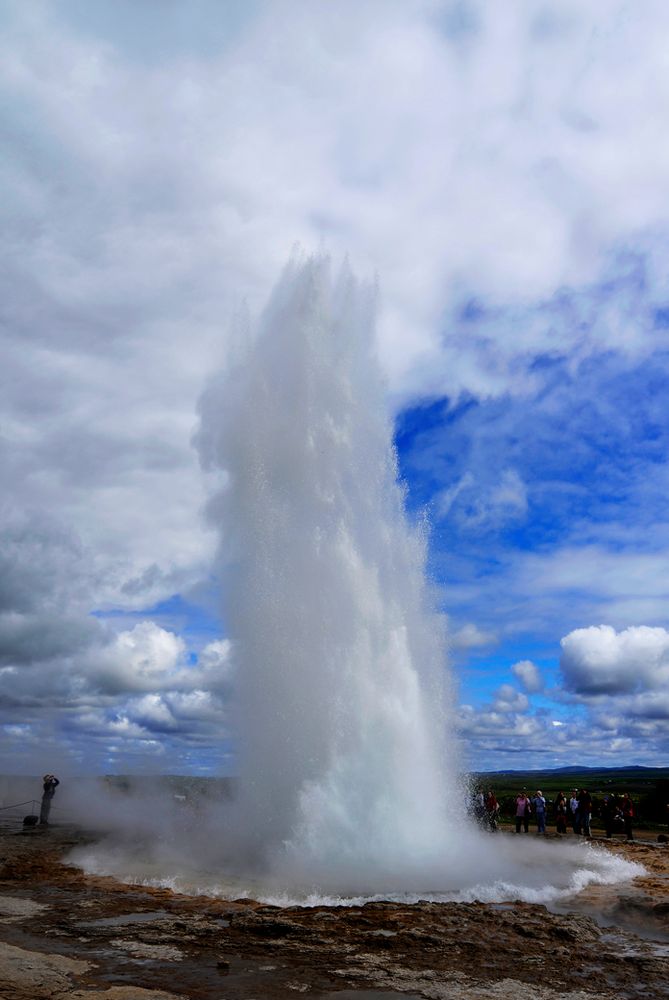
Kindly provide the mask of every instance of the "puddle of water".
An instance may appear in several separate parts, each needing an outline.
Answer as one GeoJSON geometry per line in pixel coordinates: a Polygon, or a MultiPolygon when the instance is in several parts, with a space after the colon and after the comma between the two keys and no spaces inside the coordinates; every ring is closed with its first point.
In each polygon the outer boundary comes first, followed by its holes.
{"type": "Polygon", "coordinates": [[[665,916],[654,913],[653,900],[629,886],[624,896],[615,891],[615,887],[598,887],[598,892],[590,891],[590,898],[574,897],[549,904],[547,908],[552,912],[563,916],[575,913],[590,917],[602,928],[619,928],[633,934],[646,941],[669,945],[669,925],[665,916]]]}
{"type": "Polygon", "coordinates": [[[165,910],[159,910],[155,911],[142,911],[126,914],[122,914],[79,923],[75,926],[82,928],[109,927],[122,926],[134,924],[151,922],[161,920],[172,916],[165,910]]]}
{"type": "MultiPolygon", "coordinates": [[[[615,946],[617,952],[620,957],[638,957],[643,954],[637,949],[630,945],[629,941],[618,934],[614,933],[602,934],[602,941],[615,946]]],[[[669,956],[669,944],[646,939],[645,943],[647,950],[643,953],[648,957],[656,957],[665,958],[669,956]]]]}
{"type": "Polygon", "coordinates": [[[669,927],[665,916],[653,913],[653,902],[641,893],[630,893],[624,897],[611,895],[608,899],[601,895],[595,900],[580,899],[576,897],[548,906],[549,911],[565,916],[573,912],[592,918],[599,927],[615,933],[616,928],[636,936],[658,950],[656,954],[664,956],[669,948],[669,927]]]}

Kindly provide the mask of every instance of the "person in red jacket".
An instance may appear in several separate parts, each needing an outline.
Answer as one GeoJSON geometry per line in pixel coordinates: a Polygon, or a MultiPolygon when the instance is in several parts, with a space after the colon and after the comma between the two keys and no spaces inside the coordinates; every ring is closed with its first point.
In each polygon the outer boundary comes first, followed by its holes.
{"type": "Polygon", "coordinates": [[[494,832],[497,830],[498,826],[499,806],[493,790],[489,789],[485,798],[485,806],[488,824],[491,831],[494,832]]]}

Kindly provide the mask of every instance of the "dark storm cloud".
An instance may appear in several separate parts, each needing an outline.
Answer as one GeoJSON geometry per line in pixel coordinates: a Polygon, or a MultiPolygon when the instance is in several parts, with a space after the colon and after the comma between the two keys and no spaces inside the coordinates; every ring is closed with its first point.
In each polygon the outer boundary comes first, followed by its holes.
{"type": "Polygon", "coordinates": [[[77,654],[99,637],[100,627],[95,621],[79,618],[67,618],[60,615],[34,614],[18,614],[12,612],[0,614],[0,665],[18,666],[26,665],[69,654],[77,654]]]}

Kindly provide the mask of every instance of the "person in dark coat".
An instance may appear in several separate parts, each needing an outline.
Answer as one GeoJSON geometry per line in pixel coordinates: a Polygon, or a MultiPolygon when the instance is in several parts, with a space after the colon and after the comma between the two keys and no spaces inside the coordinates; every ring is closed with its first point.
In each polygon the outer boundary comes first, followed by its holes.
{"type": "Polygon", "coordinates": [[[555,802],[555,809],[556,831],[559,834],[566,834],[567,830],[567,802],[565,794],[560,790],[555,802]]]}
{"type": "Polygon", "coordinates": [[[606,836],[609,840],[612,837],[613,833],[616,810],[615,801],[611,795],[605,795],[602,810],[602,817],[605,826],[606,836]]]}
{"type": "Polygon", "coordinates": [[[592,800],[589,792],[585,789],[581,789],[578,801],[579,803],[578,809],[579,821],[583,836],[590,838],[591,834],[590,826],[592,809],[592,800]]]}
{"type": "Polygon", "coordinates": [[[49,818],[52,802],[56,788],[60,782],[53,774],[45,774],[43,780],[43,794],[42,798],[39,823],[44,826],[48,825],[49,818]]]}
{"type": "Polygon", "coordinates": [[[633,829],[634,809],[632,801],[628,793],[624,793],[621,809],[623,818],[624,828],[626,836],[626,840],[630,841],[634,840],[633,829]]]}

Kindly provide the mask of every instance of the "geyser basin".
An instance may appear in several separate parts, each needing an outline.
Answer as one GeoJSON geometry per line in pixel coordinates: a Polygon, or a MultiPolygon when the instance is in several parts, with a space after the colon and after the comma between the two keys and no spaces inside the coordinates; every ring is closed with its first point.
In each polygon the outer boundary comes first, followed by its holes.
{"type": "Polygon", "coordinates": [[[337,871],[323,872],[321,883],[296,879],[291,883],[271,872],[240,874],[217,865],[209,870],[195,867],[164,844],[102,844],[76,849],[68,860],[92,874],[113,876],[128,883],[167,888],[189,895],[205,895],[230,899],[249,898],[279,906],[357,905],[380,900],[408,903],[420,901],[445,902],[451,901],[499,903],[520,900],[525,902],[549,904],[575,896],[588,886],[620,884],[644,873],[644,868],[584,842],[529,841],[524,843],[502,835],[493,843],[481,843],[475,830],[463,830],[463,837],[472,837],[463,855],[470,863],[456,872],[446,864],[440,869],[398,873],[395,878],[362,880],[355,886],[341,881],[337,871]]]}

